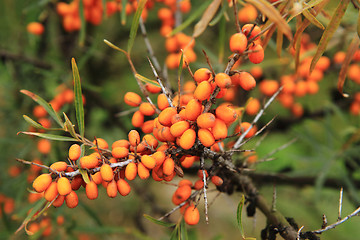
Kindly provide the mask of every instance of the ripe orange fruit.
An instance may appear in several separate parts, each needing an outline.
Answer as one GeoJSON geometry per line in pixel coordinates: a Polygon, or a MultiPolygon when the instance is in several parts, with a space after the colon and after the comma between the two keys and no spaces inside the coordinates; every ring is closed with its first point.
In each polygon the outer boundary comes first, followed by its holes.
{"type": "MultiPolygon", "coordinates": [[[[261,28],[254,24],[245,24],[242,28],[242,32],[246,35],[248,39],[252,39],[253,38],[261,32],[261,28]]],[[[258,36],[255,40],[259,39],[260,36],[258,36]]]]}
{"type": "Polygon", "coordinates": [[[81,147],[77,144],[73,144],[69,149],[69,159],[73,161],[74,161],[78,160],[81,154],[81,147]]]}
{"type": "Polygon", "coordinates": [[[62,161],[58,161],[60,162],[56,162],[50,165],[50,168],[59,172],[65,171],[67,168],[67,163],[62,161]]]}
{"type": "Polygon", "coordinates": [[[99,161],[97,157],[93,155],[88,155],[90,156],[85,156],[81,158],[80,159],[80,167],[84,169],[86,168],[89,169],[94,168],[98,166],[99,161]]]}
{"type": "Polygon", "coordinates": [[[171,125],[170,129],[170,133],[175,137],[180,137],[186,130],[190,128],[190,126],[189,122],[185,121],[180,121],[178,122],[177,122],[172,125],[171,125]]]}
{"type": "Polygon", "coordinates": [[[161,91],[161,87],[157,86],[153,84],[148,83],[146,84],[145,85],[146,90],[150,92],[151,93],[155,94],[160,92],[161,91]]]}
{"type": "Polygon", "coordinates": [[[57,182],[52,182],[47,189],[46,189],[44,193],[44,197],[47,201],[51,202],[52,201],[57,197],[58,193],[57,186],[57,182]]]}
{"type": "Polygon", "coordinates": [[[215,124],[211,131],[215,139],[215,140],[222,139],[227,137],[227,132],[228,130],[226,125],[224,121],[220,119],[217,118],[215,121],[215,124]]]}
{"type": "Polygon", "coordinates": [[[143,155],[141,158],[141,162],[145,167],[149,169],[153,169],[156,165],[156,160],[151,156],[147,155],[143,155]]]}
{"type": "Polygon", "coordinates": [[[149,169],[145,167],[143,163],[139,162],[137,166],[137,171],[139,172],[137,172],[140,178],[144,180],[145,179],[147,179],[150,175],[149,169]]]}
{"type": "Polygon", "coordinates": [[[32,34],[37,35],[42,35],[44,31],[44,27],[41,23],[37,22],[32,22],[27,25],[27,31],[32,34]]]}
{"type": "Polygon", "coordinates": [[[167,107],[159,114],[158,119],[159,123],[160,123],[165,126],[170,126],[171,124],[171,120],[174,115],[178,113],[177,112],[176,108],[172,107],[167,107]]]}
{"type": "Polygon", "coordinates": [[[262,62],[264,58],[264,51],[261,45],[257,44],[253,44],[249,49],[248,57],[251,62],[255,64],[258,64],[262,62]]]}
{"type": "Polygon", "coordinates": [[[134,180],[136,178],[137,172],[137,167],[135,163],[133,162],[131,162],[126,166],[125,171],[125,177],[129,180],[134,180]]]}
{"type": "Polygon", "coordinates": [[[195,225],[199,222],[200,216],[198,209],[192,204],[185,210],[184,217],[185,222],[189,225],[195,225]]]}
{"type": "Polygon", "coordinates": [[[65,196],[69,194],[72,190],[72,188],[69,180],[65,177],[60,177],[57,182],[57,189],[59,194],[65,196]]]}
{"type": "Polygon", "coordinates": [[[186,104],[185,113],[186,119],[191,121],[195,121],[200,114],[201,114],[202,110],[202,105],[200,101],[196,99],[191,99],[187,105],[186,104]]]}
{"type": "MultiPolygon", "coordinates": [[[[106,142],[107,141],[101,138],[95,138],[97,139],[93,141],[93,143],[96,147],[96,144],[98,148],[101,149],[108,149],[108,143],[106,142]]],[[[97,149],[94,150],[97,151],[97,149]]]]}
{"type": "Polygon", "coordinates": [[[142,126],[144,122],[144,116],[140,111],[136,111],[133,115],[131,121],[133,126],[138,128],[142,126]]]}
{"type": "Polygon", "coordinates": [[[215,112],[216,114],[216,118],[223,120],[226,124],[229,124],[233,122],[237,119],[238,116],[235,110],[232,108],[224,104],[217,107],[215,112]]]}
{"type": "Polygon", "coordinates": [[[122,196],[126,196],[130,193],[131,189],[130,184],[129,186],[128,182],[121,178],[119,178],[119,180],[117,182],[117,187],[118,191],[122,196]]]}
{"type": "Polygon", "coordinates": [[[182,148],[187,150],[191,148],[194,144],[196,139],[196,133],[192,128],[188,129],[181,135],[179,144],[182,148]]]}
{"type": "Polygon", "coordinates": [[[113,171],[110,165],[108,164],[103,164],[100,168],[100,172],[101,176],[104,181],[108,182],[112,181],[114,176],[113,171]]]}
{"type": "Polygon", "coordinates": [[[112,149],[112,156],[115,158],[124,158],[128,156],[129,152],[128,148],[124,147],[116,147],[112,149]]]}
{"type": "Polygon", "coordinates": [[[117,185],[115,180],[111,180],[113,181],[109,182],[106,188],[107,194],[110,198],[115,198],[117,196],[118,188],[117,190],[117,185]]]}
{"type": "Polygon", "coordinates": [[[258,113],[260,109],[261,105],[259,100],[256,98],[251,99],[248,103],[247,102],[246,108],[245,110],[248,115],[254,115],[258,113]]]}
{"type": "Polygon", "coordinates": [[[79,200],[78,202],[78,197],[76,193],[77,192],[71,191],[65,198],[66,205],[70,208],[75,208],[78,204],[79,200]]]}
{"type": "Polygon", "coordinates": [[[272,96],[279,88],[279,83],[275,80],[263,80],[259,85],[260,92],[267,96],[272,96]]]}
{"type": "Polygon", "coordinates": [[[86,195],[88,199],[93,200],[97,198],[98,196],[98,189],[97,185],[94,181],[90,181],[87,185],[86,183],[85,192],[86,190],[86,195]]]}
{"type": "MultiPolygon", "coordinates": [[[[240,129],[238,129],[242,132],[240,133],[246,132],[249,127],[250,129],[251,123],[247,122],[242,122],[240,125],[240,129]]],[[[255,134],[257,130],[255,125],[253,125],[249,132],[245,135],[245,138],[249,138],[253,136],[255,135],[253,134],[255,134]]]]}
{"type": "Polygon", "coordinates": [[[178,205],[185,201],[190,197],[192,190],[190,185],[186,184],[185,185],[179,186],[175,192],[174,193],[172,198],[172,202],[176,205],[178,205]]]}
{"type": "Polygon", "coordinates": [[[140,143],[140,137],[139,133],[135,130],[131,130],[128,135],[129,142],[131,146],[135,147],[136,146],[140,143]]]}
{"type": "Polygon", "coordinates": [[[36,192],[40,193],[46,190],[50,185],[52,181],[51,175],[49,174],[41,174],[35,179],[32,185],[36,192]]]}
{"type": "Polygon", "coordinates": [[[162,166],[163,166],[163,174],[167,175],[168,176],[172,175],[174,171],[175,165],[174,161],[173,159],[168,157],[169,158],[166,158],[162,166]]]}
{"type": "Polygon", "coordinates": [[[231,51],[239,54],[243,53],[247,46],[248,41],[246,35],[242,33],[236,33],[232,35],[229,42],[230,49],[231,51]]]}
{"type": "Polygon", "coordinates": [[[218,87],[223,88],[228,88],[230,87],[232,82],[230,76],[225,73],[219,73],[215,75],[215,82],[218,87]]]}
{"type": "Polygon", "coordinates": [[[136,107],[140,105],[142,101],[140,96],[137,94],[133,92],[127,92],[124,96],[124,100],[127,105],[131,106],[136,107]]]}
{"type": "Polygon", "coordinates": [[[241,72],[234,75],[238,75],[238,82],[241,87],[245,90],[248,91],[252,90],[256,86],[256,82],[254,78],[250,73],[246,72],[241,72]]]}
{"type": "Polygon", "coordinates": [[[214,114],[207,112],[209,113],[202,113],[201,116],[200,114],[196,120],[198,127],[203,128],[212,128],[215,124],[215,119],[216,119],[214,114]]]}
{"type": "Polygon", "coordinates": [[[202,128],[198,130],[198,137],[200,141],[205,147],[209,147],[213,145],[215,143],[215,139],[213,135],[210,130],[202,128]]]}
{"type": "Polygon", "coordinates": [[[65,196],[60,195],[59,194],[53,203],[54,208],[55,207],[59,207],[62,206],[63,202],[64,204],[65,196]]]}
{"type": "MultiPolygon", "coordinates": [[[[212,74],[210,70],[206,68],[200,68],[194,72],[194,80],[199,83],[204,81],[208,81],[212,79],[212,74]]],[[[186,90],[185,87],[184,85],[184,90],[186,90]]],[[[193,90],[195,90],[194,88],[193,90]]]]}
{"type": "Polygon", "coordinates": [[[209,99],[210,96],[212,92],[212,88],[210,83],[207,81],[201,81],[203,82],[199,83],[195,90],[194,95],[195,98],[201,101],[208,99],[209,99]]]}
{"type": "Polygon", "coordinates": [[[212,176],[211,179],[212,183],[217,186],[221,186],[223,183],[223,179],[218,176],[212,176]]]}
{"type": "Polygon", "coordinates": [[[50,140],[46,139],[40,139],[38,142],[37,147],[38,151],[43,154],[49,154],[51,150],[51,144],[50,140]]]}
{"type": "Polygon", "coordinates": [[[165,94],[161,93],[163,94],[159,94],[157,98],[157,103],[158,107],[160,110],[164,110],[165,108],[169,107],[169,103],[167,98],[165,94]]]}
{"type": "Polygon", "coordinates": [[[124,147],[128,149],[130,145],[129,141],[124,139],[120,139],[122,140],[118,140],[114,142],[113,141],[112,148],[113,149],[117,147],[124,147]]]}

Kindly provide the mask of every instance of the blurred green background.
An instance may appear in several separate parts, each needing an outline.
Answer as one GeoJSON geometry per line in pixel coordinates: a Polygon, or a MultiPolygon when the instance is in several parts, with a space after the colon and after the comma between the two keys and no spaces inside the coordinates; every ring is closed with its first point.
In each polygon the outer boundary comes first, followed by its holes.
{"type": "MultiPolygon", "coordinates": [[[[83,44],[78,32],[66,33],[62,28],[59,16],[55,13],[55,1],[44,0],[40,1],[4,0],[0,3],[0,151],[2,155],[0,166],[3,172],[0,176],[0,193],[15,200],[15,210],[10,214],[3,214],[0,223],[0,239],[25,239],[26,235],[23,230],[17,235],[12,235],[24,219],[28,210],[34,205],[27,202],[28,191],[31,187],[27,180],[28,168],[16,162],[15,158],[30,160],[40,158],[45,164],[66,159],[69,143],[52,142],[52,152],[45,156],[36,151],[36,138],[16,134],[20,131],[27,131],[29,126],[23,118],[24,114],[32,117],[32,110],[36,104],[28,97],[20,93],[20,89],[26,89],[39,95],[46,100],[51,100],[56,94],[60,85],[72,88],[71,57],[75,58],[79,67],[86,104],[85,108],[86,136],[92,140],[94,136],[106,139],[110,143],[126,136],[131,127],[130,115],[118,118],[116,114],[130,108],[123,103],[123,94],[128,91],[140,92],[124,55],[108,47],[102,40],[106,39],[123,48],[127,46],[132,16],[128,17],[125,26],[121,25],[119,12],[110,18],[105,18],[100,26],[87,25],[83,44]],[[35,36],[26,32],[26,24],[32,21],[42,21],[46,27],[43,36],[35,36]],[[11,178],[8,169],[13,165],[21,167],[21,175],[11,178]]],[[[305,108],[305,116],[299,119],[294,117],[277,102],[273,103],[261,120],[259,125],[263,125],[276,115],[275,121],[266,131],[266,137],[258,136],[244,146],[245,150],[255,148],[260,159],[295,138],[295,143],[271,156],[275,160],[257,164],[253,175],[261,194],[271,203],[275,185],[277,194],[276,208],[285,216],[294,218],[299,226],[304,226],[304,231],[321,228],[323,213],[327,216],[329,224],[337,220],[340,185],[344,187],[343,217],[353,211],[360,203],[358,191],[360,178],[359,169],[359,141],[355,141],[344,151],[344,145],[360,128],[359,116],[350,115],[348,109],[352,99],[341,99],[336,92],[337,76],[340,70],[338,66],[332,66],[320,83],[320,93],[299,100],[305,108]],[[260,174],[295,177],[313,179],[314,184],[288,181],[261,181],[260,174]],[[326,185],[329,179],[340,183],[326,185]]],[[[109,199],[102,188],[98,199],[94,201],[87,200],[84,193],[80,194],[80,205],[75,209],[68,209],[64,206],[57,209],[51,208],[48,213],[53,222],[53,233],[48,239],[81,239],[85,234],[92,239],[169,239],[170,230],[152,223],[144,218],[143,213],[160,218],[159,211],[163,213],[172,209],[171,198],[175,186],[155,182],[150,180],[142,181],[137,180],[131,183],[133,190],[129,196],[109,199]],[[66,219],[64,225],[58,227],[55,218],[62,214],[66,219]]],[[[198,227],[189,227],[189,239],[241,239],[236,222],[236,208],[242,194],[237,192],[231,195],[210,193],[209,225],[205,223],[203,211],[198,227]]],[[[197,62],[190,65],[193,70],[207,65],[201,49],[206,51],[216,71],[224,69],[229,52],[226,39],[235,31],[233,23],[225,21],[209,28],[196,41],[197,62]],[[225,38],[218,32],[225,28],[225,38]]],[[[347,46],[354,29],[355,9],[350,6],[339,31],[331,42],[332,48],[325,53],[330,57],[347,46]]],[[[276,44],[272,39],[266,53],[266,60],[261,64],[266,78],[278,79],[282,74],[292,73],[291,64],[284,66],[276,55],[276,44]]],[[[164,63],[166,52],[164,48],[164,38],[159,36],[159,28],[161,24],[156,15],[156,10],[163,5],[159,4],[150,12],[146,23],[148,34],[160,63],[164,63]]],[[[321,235],[321,239],[356,239],[359,234],[360,219],[355,217],[335,229],[321,235]]],[[[152,74],[146,58],[148,54],[139,33],[131,56],[138,72],[152,79],[152,74]]],[[[244,210],[243,216],[246,236],[260,238],[260,233],[266,223],[263,215],[258,210],[254,218],[247,218],[244,210]]],[[[321,35],[316,27],[310,27],[307,31],[316,44],[321,35]]],[[[344,89],[352,95],[360,89],[353,82],[347,81],[344,89]]],[[[67,105],[62,110],[76,123],[73,105],[67,105]]],[[[176,83],[176,71],[168,71],[171,82],[176,83]]],[[[237,97],[259,96],[259,91],[255,90],[249,94],[237,97]]],[[[180,214],[176,213],[169,218],[176,222],[180,214]]],[[[191,35],[193,24],[183,31],[191,35]]],[[[193,12],[201,2],[193,1],[193,12]]],[[[190,79],[189,74],[184,70],[184,79],[190,79]]],[[[249,69],[252,65],[246,64],[240,68],[249,69]]],[[[334,4],[330,4],[328,11],[332,10],[334,4]]],[[[203,210],[202,200],[198,207],[203,210]]],[[[320,18],[324,23],[329,20],[320,18]]],[[[196,179],[190,174],[185,176],[196,179]]],[[[289,58],[284,49],[284,56],[289,58]]]]}

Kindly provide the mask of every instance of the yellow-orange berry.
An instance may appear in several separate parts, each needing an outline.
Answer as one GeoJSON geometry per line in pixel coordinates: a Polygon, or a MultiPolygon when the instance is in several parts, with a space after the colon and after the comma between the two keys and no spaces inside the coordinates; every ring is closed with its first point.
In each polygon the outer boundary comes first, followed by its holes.
{"type": "Polygon", "coordinates": [[[85,192],[86,190],[86,195],[88,199],[93,200],[97,198],[98,196],[98,189],[97,185],[94,181],[90,181],[87,185],[86,183],[85,192]]]}
{"type": "Polygon", "coordinates": [[[38,151],[43,154],[49,154],[51,149],[51,144],[50,140],[46,139],[40,139],[38,142],[37,147],[38,151]]]}
{"type": "Polygon", "coordinates": [[[115,198],[117,196],[118,188],[117,190],[117,185],[115,180],[111,180],[113,181],[109,182],[106,188],[107,194],[110,198],[115,198]]]}
{"type": "Polygon", "coordinates": [[[144,121],[144,116],[140,111],[136,111],[133,115],[131,121],[133,126],[136,127],[141,127],[143,125],[144,121]]]}
{"type": "Polygon", "coordinates": [[[36,192],[40,193],[46,190],[50,185],[52,181],[51,175],[49,174],[41,174],[35,179],[32,185],[36,192]]]}
{"type": "Polygon", "coordinates": [[[81,147],[77,144],[73,144],[69,149],[69,159],[73,161],[74,161],[78,160],[81,154],[81,147]]]}
{"type": "Polygon", "coordinates": [[[136,178],[137,172],[137,167],[135,163],[133,162],[131,162],[126,166],[125,171],[125,177],[129,180],[134,180],[136,178]]]}
{"type": "MultiPolygon", "coordinates": [[[[247,39],[251,39],[253,38],[261,32],[261,28],[254,24],[245,24],[242,28],[242,32],[249,38],[247,39]]],[[[261,36],[258,36],[255,40],[259,38],[261,36]]]]}
{"type": "Polygon", "coordinates": [[[260,109],[261,105],[259,100],[256,98],[251,99],[248,103],[247,102],[246,108],[245,110],[248,115],[253,115],[257,114],[260,109]]]}
{"type": "Polygon", "coordinates": [[[181,135],[180,140],[180,142],[179,143],[182,148],[187,150],[191,148],[194,144],[196,139],[196,132],[192,129],[188,129],[181,135]]]}
{"type": "Polygon", "coordinates": [[[129,152],[128,148],[124,147],[116,147],[112,149],[112,156],[115,158],[124,158],[128,156],[129,152]]]}
{"type": "Polygon", "coordinates": [[[157,103],[158,107],[160,110],[164,110],[165,108],[169,107],[169,103],[167,98],[165,94],[161,93],[163,94],[159,94],[157,98],[157,103]]]}
{"type": "Polygon", "coordinates": [[[223,183],[223,179],[218,176],[212,176],[211,179],[212,183],[217,186],[221,186],[223,183]]]}
{"type": "Polygon", "coordinates": [[[95,138],[97,139],[93,141],[93,145],[94,143],[96,147],[96,144],[98,148],[101,149],[108,149],[108,143],[106,142],[107,141],[101,138],[95,138]]]}
{"type": "Polygon", "coordinates": [[[239,73],[238,74],[238,78],[239,84],[244,90],[249,91],[256,87],[256,80],[254,78],[250,73],[246,72],[241,72],[239,73]]]}
{"type": "Polygon", "coordinates": [[[223,88],[228,88],[230,87],[232,82],[230,76],[228,74],[224,73],[219,73],[215,75],[215,82],[218,87],[223,88]]]}
{"type": "Polygon", "coordinates": [[[155,94],[160,92],[161,91],[161,87],[157,86],[153,84],[147,83],[145,86],[146,90],[150,92],[150,93],[154,93],[155,94]]]}
{"type": "Polygon", "coordinates": [[[202,110],[202,106],[201,102],[196,99],[191,99],[187,105],[186,104],[185,113],[186,119],[191,121],[195,121],[200,114],[201,114],[202,110]]]}
{"type": "Polygon", "coordinates": [[[178,122],[177,122],[172,125],[171,125],[170,129],[170,133],[175,137],[180,137],[186,130],[190,128],[190,126],[189,122],[185,121],[180,121],[178,122]]]}
{"type": "Polygon", "coordinates": [[[217,107],[215,112],[216,114],[216,118],[223,120],[226,124],[228,124],[234,122],[237,118],[238,117],[236,111],[232,108],[226,105],[221,105],[217,107]]]}
{"type": "Polygon", "coordinates": [[[198,132],[198,137],[200,141],[205,147],[209,147],[213,145],[215,143],[215,139],[210,130],[206,129],[199,129],[198,132]]]}
{"type": "Polygon", "coordinates": [[[128,149],[130,145],[129,141],[124,139],[119,140],[115,141],[112,145],[112,149],[116,148],[117,147],[124,147],[128,149]]]}
{"type": "Polygon", "coordinates": [[[139,133],[135,130],[131,130],[128,135],[129,142],[131,146],[137,146],[140,142],[140,137],[139,133]]]}
{"type": "Polygon", "coordinates": [[[210,113],[202,113],[201,116],[200,114],[196,120],[198,127],[203,128],[212,128],[215,124],[215,118],[214,114],[210,113]]]}
{"type": "Polygon", "coordinates": [[[65,198],[66,205],[70,208],[75,208],[78,204],[79,200],[78,202],[78,197],[76,193],[77,192],[71,191],[65,198]]]}
{"type": "MultiPolygon", "coordinates": [[[[242,122],[240,126],[240,130],[242,133],[247,131],[250,128],[251,124],[252,123],[246,122],[242,122]]],[[[249,138],[253,136],[256,132],[257,131],[256,126],[253,125],[251,129],[249,131],[245,136],[245,138],[249,138]]]]}
{"type": "Polygon", "coordinates": [[[113,171],[110,165],[108,164],[103,164],[100,169],[101,176],[103,180],[108,182],[112,180],[114,176],[113,171]]]}
{"type": "Polygon", "coordinates": [[[199,190],[203,188],[204,187],[204,183],[202,179],[197,180],[194,184],[194,188],[195,190],[199,190]]]}
{"type": "Polygon", "coordinates": [[[44,31],[44,27],[41,23],[37,22],[32,22],[27,25],[27,31],[32,34],[37,35],[42,35],[44,31]]]}
{"type": "Polygon", "coordinates": [[[92,181],[96,184],[98,185],[102,183],[102,179],[101,174],[100,172],[97,172],[91,175],[91,177],[92,181]]]}
{"type": "Polygon", "coordinates": [[[198,209],[193,205],[191,205],[185,210],[184,217],[184,221],[189,225],[195,225],[199,222],[200,216],[198,209]]]}
{"type": "Polygon", "coordinates": [[[179,186],[176,191],[175,191],[173,195],[172,202],[176,205],[178,205],[185,201],[190,197],[191,193],[192,190],[190,185],[184,184],[186,185],[179,186]]]}
{"type": "Polygon", "coordinates": [[[196,70],[194,74],[194,80],[199,83],[204,81],[208,81],[212,79],[212,74],[210,70],[206,68],[201,68],[197,70],[196,70]]]}
{"type": "Polygon", "coordinates": [[[63,202],[64,204],[65,196],[60,195],[59,194],[55,200],[54,200],[52,205],[55,207],[59,207],[62,206],[63,202]]]}
{"type": "Polygon", "coordinates": [[[67,163],[62,161],[58,161],[60,162],[56,162],[51,165],[50,164],[50,168],[59,172],[65,171],[67,168],[67,163]]]}
{"type": "Polygon", "coordinates": [[[97,157],[93,155],[88,155],[90,156],[85,156],[81,158],[80,159],[80,164],[81,168],[82,168],[86,169],[85,168],[89,169],[97,167],[99,162],[97,157]]]}
{"type": "Polygon", "coordinates": [[[152,157],[148,155],[143,155],[141,158],[141,162],[145,167],[149,169],[153,169],[156,165],[156,160],[152,157]]]}
{"type": "Polygon", "coordinates": [[[44,193],[44,197],[47,201],[51,202],[52,201],[57,197],[58,193],[57,186],[57,182],[52,182],[47,189],[46,189],[44,193]]]}
{"type": "Polygon", "coordinates": [[[148,116],[153,116],[151,115],[155,114],[155,105],[154,107],[151,103],[147,102],[144,102],[140,104],[139,110],[143,115],[148,116]]]}
{"type": "Polygon", "coordinates": [[[140,105],[142,101],[140,96],[137,94],[133,92],[127,92],[124,96],[124,100],[127,105],[131,106],[136,107],[140,105]]]}
{"type": "Polygon", "coordinates": [[[239,53],[239,54],[243,53],[247,46],[248,41],[246,35],[242,33],[236,33],[232,35],[229,42],[230,50],[233,52],[239,53]]]}
{"type": "Polygon", "coordinates": [[[140,178],[144,180],[145,179],[147,179],[150,175],[149,169],[144,166],[140,161],[137,166],[137,171],[139,172],[137,172],[140,178]]]}
{"type": "Polygon", "coordinates": [[[215,140],[222,139],[227,137],[227,132],[228,130],[226,125],[224,121],[220,119],[216,119],[215,122],[215,124],[211,131],[212,135],[214,136],[215,140]]]}
{"type": "Polygon", "coordinates": [[[255,64],[258,64],[262,62],[264,58],[264,51],[261,45],[257,44],[255,44],[249,48],[249,50],[248,57],[251,62],[255,64]]]}
{"type": "Polygon", "coordinates": [[[131,189],[130,184],[129,186],[128,182],[121,178],[119,178],[119,180],[117,182],[117,187],[118,191],[122,196],[126,196],[130,193],[131,189]]]}
{"type": "Polygon", "coordinates": [[[158,117],[158,121],[163,125],[166,126],[170,126],[171,124],[171,120],[174,115],[178,113],[177,112],[176,108],[172,107],[167,107],[160,113],[158,117]]]}
{"type": "Polygon", "coordinates": [[[60,177],[57,182],[57,189],[59,194],[65,196],[69,194],[72,190],[72,188],[69,180],[65,177],[60,177]]]}
{"type": "Polygon", "coordinates": [[[174,160],[171,158],[166,158],[163,164],[163,173],[168,176],[173,174],[175,166],[174,160]]]}
{"type": "Polygon", "coordinates": [[[208,99],[210,97],[212,90],[211,84],[207,81],[201,81],[203,82],[199,83],[195,90],[194,95],[195,98],[201,101],[208,99]]]}
{"type": "Polygon", "coordinates": [[[275,80],[262,80],[264,81],[260,82],[259,87],[260,92],[267,96],[272,96],[279,88],[279,83],[275,80]]]}

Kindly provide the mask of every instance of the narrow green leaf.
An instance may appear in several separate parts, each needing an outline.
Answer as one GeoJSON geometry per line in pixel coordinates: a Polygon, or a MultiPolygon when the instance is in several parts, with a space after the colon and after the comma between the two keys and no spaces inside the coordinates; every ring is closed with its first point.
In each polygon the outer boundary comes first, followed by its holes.
{"type": "Polygon", "coordinates": [[[222,4],[221,10],[220,11],[217,15],[217,16],[213,18],[213,19],[209,24],[209,26],[215,26],[222,18],[223,20],[223,16],[225,18],[226,11],[228,7],[228,4],[222,4]]]}
{"type": "Polygon", "coordinates": [[[172,36],[177,33],[182,31],[187,27],[200,16],[210,3],[212,1],[205,1],[202,5],[197,8],[185,21],[174,29],[172,31],[169,35],[170,36],[172,36]]]}
{"type": "Polygon", "coordinates": [[[274,22],[274,24],[278,27],[278,31],[282,31],[287,38],[291,40],[292,38],[292,34],[290,26],[288,24],[277,9],[270,3],[266,0],[246,0],[244,1],[253,5],[266,16],[268,17],[270,21],[274,22]]]}
{"type": "Polygon", "coordinates": [[[75,105],[76,117],[78,125],[79,133],[81,137],[84,137],[85,126],[84,119],[84,110],[82,97],[81,82],[81,81],[78,69],[74,58],[71,59],[72,67],[74,83],[75,105]]]}
{"type": "Polygon", "coordinates": [[[23,117],[25,120],[27,122],[32,126],[38,129],[46,130],[48,129],[44,127],[40,124],[26,115],[23,115],[23,117]]]}
{"type": "Polygon", "coordinates": [[[124,50],[118,47],[109,41],[105,39],[103,41],[110,47],[125,54],[126,55],[128,55],[128,53],[124,50]]]}
{"type": "Polygon", "coordinates": [[[126,6],[128,2],[128,0],[123,0],[122,3],[121,19],[121,24],[124,25],[126,24],[126,16],[127,18],[126,13],[126,6]]]}
{"type": "Polygon", "coordinates": [[[210,22],[213,18],[219,7],[221,3],[221,0],[213,0],[212,2],[207,8],[204,12],[200,20],[194,27],[194,29],[192,37],[195,38],[201,35],[205,30],[210,22]]]}
{"type": "Polygon", "coordinates": [[[180,239],[183,240],[188,240],[188,235],[185,222],[183,217],[180,224],[180,239]]]}
{"type": "Polygon", "coordinates": [[[139,24],[139,21],[143,10],[147,1],[148,0],[140,0],[138,3],[137,9],[133,18],[132,24],[131,25],[130,34],[129,38],[127,51],[129,55],[131,52],[131,50],[133,46],[137,32],[139,24]]]}
{"type": "Polygon", "coordinates": [[[219,42],[218,46],[219,48],[218,59],[219,63],[222,63],[224,58],[225,49],[226,43],[226,21],[225,17],[223,17],[219,25],[219,42]]]}
{"type": "Polygon", "coordinates": [[[40,199],[31,210],[30,212],[19,227],[16,231],[15,234],[16,234],[20,231],[25,227],[25,229],[27,232],[26,228],[27,224],[32,220],[37,213],[43,206],[47,201],[44,199],[40,199]]]}
{"type": "Polygon", "coordinates": [[[65,120],[65,131],[69,132],[71,136],[77,139],[78,139],[77,135],[76,134],[76,130],[75,132],[74,126],[65,113],[63,113],[65,120]]]}
{"type": "Polygon", "coordinates": [[[245,238],[244,233],[242,222],[242,209],[244,205],[245,201],[245,198],[243,194],[238,205],[237,210],[237,223],[240,230],[241,235],[243,239],[245,238]]]}
{"type": "Polygon", "coordinates": [[[18,134],[23,134],[35,136],[42,138],[49,139],[49,140],[62,141],[73,141],[77,142],[80,141],[76,139],[71,137],[64,136],[52,134],[43,133],[33,132],[26,132],[20,131],[22,132],[18,132],[18,134]]]}
{"type": "Polygon", "coordinates": [[[90,181],[87,171],[84,169],[79,169],[79,171],[81,174],[83,179],[86,184],[90,183],[90,181]]]}
{"type": "Polygon", "coordinates": [[[173,227],[177,224],[173,223],[169,223],[162,221],[156,219],[150,216],[151,215],[144,214],[143,216],[147,219],[156,224],[166,227],[173,227]]]}
{"type": "Polygon", "coordinates": [[[359,39],[360,37],[360,8],[359,11],[357,22],[357,32],[359,39]]]}
{"type": "Polygon", "coordinates": [[[359,36],[356,34],[355,34],[348,48],[347,52],[345,56],[344,62],[342,64],[339,75],[338,80],[338,85],[337,83],[338,90],[344,97],[348,97],[348,94],[343,93],[343,88],[348,70],[351,61],[355,53],[359,46],[360,42],[359,36]]]}
{"type": "Polygon", "coordinates": [[[20,90],[20,92],[30,97],[31,98],[45,109],[48,113],[62,128],[64,127],[62,121],[60,117],[57,113],[52,107],[49,103],[47,103],[44,99],[37,95],[27,90],[20,90]]]}
{"type": "Polygon", "coordinates": [[[90,217],[95,221],[98,226],[103,226],[103,224],[101,220],[93,209],[85,204],[81,201],[79,202],[79,206],[81,206],[85,211],[88,215],[90,217]]]}
{"type": "Polygon", "coordinates": [[[135,77],[141,81],[147,83],[151,84],[155,86],[160,87],[159,83],[157,81],[153,80],[150,79],[143,76],[139,74],[135,74],[135,77]]]}
{"type": "Polygon", "coordinates": [[[322,23],[318,21],[316,17],[307,10],[303,11],[303,14],[305,17],[306,18],[314,25],[322,30],[326,29],[325,28],[322,24],[322,23]]]}
{"type": "Polygon", "coordinates": [[[314,56],[310,65],[310,73],[312,72],[316,65],[316,64],[326,49],[328,43],[337,29],[340,24],[341,20],[342,19],[344,15],[350,0],[341,0],[334,13],[321,38],[316,52],[314,56]]]}

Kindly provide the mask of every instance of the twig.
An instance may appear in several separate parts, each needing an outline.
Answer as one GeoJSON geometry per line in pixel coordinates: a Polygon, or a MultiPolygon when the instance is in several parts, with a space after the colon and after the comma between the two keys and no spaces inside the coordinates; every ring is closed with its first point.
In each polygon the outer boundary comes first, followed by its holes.
{"type": "Polygon", "coordinates": [[[137,112],[135,111],[139,110],[139,108],[132,108],[118,113],[114,116],[118,117],[121,117],[129,115],[132,113],[137,112]]]}
{"type": "Polygon", "coordinates": [[[270,157],[280,151],[286,148],[292,144],[297,141],[297,138],[295,138],[293,139],[279,147],[275,149],[262,158],[262,159],[266,159],[270,157]]]}
{"type": "Polygon", "coordinates": [[[147,35],[147,32],[142,18],[141,17],[139,23],[140,27],[144,40],[146,46],[150,57],[155,67],[158,72],[161,72],[161,68],[159,63],[155,55],[152,47],[147,35]]]}
{"type": "Polygon", "coordinates": [[[338,220],[341,220],[342,204],[343,202],[343,187],[341,187],[339,201],[338,217],[337,221],[338,220]]]}
{"type": "Polygon", "coordinates": [[[52,66],[46,62],[41,61],[37,59],[30,58],[26,56],[23,55],[10,53],[6,51],[2,50],[0,50],[0,57],[3,59],[8,60],[6,59],[17,61],[22,61],[31,64],[36,67],[45,69],[49,70],[52,69],[52,66]]]}
{"type": "Polygon", "coordinates": [[[238,16],[237,12],[238,13],[236,4],[236,0],[232,0],[233,4],[234,11],[235,23],[237,32],[240,33],[241,31],[240,25],[239,22],[238,16]]]}
{"type": "Polygon", "coordinates": [[[273,187],[273,191],[272,206],[272,211],[275,212],[276,210],[276,202],[277,194],[276,189],[276,185],[274,182],[273,187]]]}
{"type": "Polygon", "coordinates": [[[209,224],[208,213],[208,207],[207,190],[207,180],[206,173],[204,167],[204,158],[202,157],[200,157],[200,167],[202,171],[203,177],[203,183],[204,181],[203,190],[204,194],[205,210],[205,219],[207,224],[209,224]]]}
{"type": "Polygon", "coordinates": [[[324,214],[323,213],[322,220],[322,224],[321,228],[323,229],[326,228],[327,224],[328,224],[326,215],[324,214]]]}
{"type": "Polygon", "coordinates": [[[334,228],[339,225],[343,223],[352,217],[353,217],[359,214],[360,210],[360,207],[358,208],[353,212],[340,220],[339,220],[336,222],[330,225],[323,229],[320,229],[312,231],[311,232],[316,234],[320,234],[324,232],[334,228]]]}
{"type": "Polygon", "coordinates": [[[300,240],[300,238],[301,232],[304,227],[303,225],[302,228],[301,226],[297,233],[297,237],[296,240],[300,240]]]}
{"type": "Polygon", "coordinates": [[[56,170],[53,169],[45,165],[40,164],[33,162],[28,161],[21,159],[16,158],[17,161],[22,163],[25,164],[30,165],[34,165],[48,170],[60,176],[62,174],[56,170]]]}

